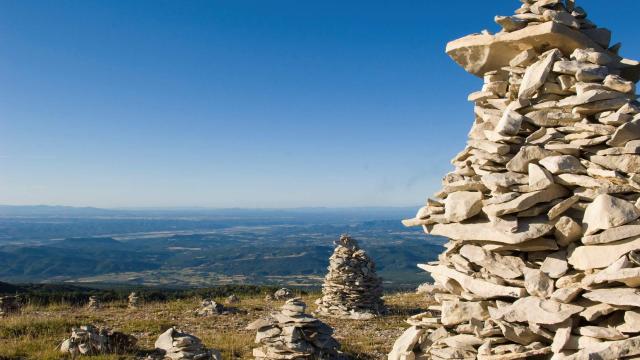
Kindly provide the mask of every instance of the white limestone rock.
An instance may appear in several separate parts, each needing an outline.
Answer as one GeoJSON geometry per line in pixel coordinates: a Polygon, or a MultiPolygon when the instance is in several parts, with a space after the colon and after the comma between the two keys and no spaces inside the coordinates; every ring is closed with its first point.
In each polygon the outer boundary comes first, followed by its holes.
{"type": "Polygon", "coordinates": [[[481,192],[460,191],[449,194],[445,200],[445,217],[448,222],[459,222],[470,218],[478,214],[482,209],[482,202],[483,196],[481,192]]]}
{"type": "Polygon", "coordinates": [[[626,224],[640,217],[640,210],[631,202],[605,194],[601,194],[588,206],[584,214],[583,223],[587,225],[585,235],[591,235],[600,230],[605,230],[626,224]]]}

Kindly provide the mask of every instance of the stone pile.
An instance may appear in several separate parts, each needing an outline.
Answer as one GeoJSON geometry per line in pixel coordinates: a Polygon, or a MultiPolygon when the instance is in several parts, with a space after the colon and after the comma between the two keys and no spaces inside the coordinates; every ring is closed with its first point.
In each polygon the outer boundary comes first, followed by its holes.
{"type": "Polygon", "coordinates": [[[474,104],[475,119],[468,136],[467,147],[452,160],[455,170],[444,177],[442,189],[419,210],[415,218],[403,221],[407,226],[423,226],[426,233],[451,239],[437,262],[418,266],[430,273],[436,283],[431,287],[433,302],[427,312],[409,318],[410,327],[396,342],[388,359],[520,359],[531,358],[576,359],[620,359],[640,356],[640,159],[640,104],[636,103],[635,83],[638,79],[638,62],[619,57],[620,44],[610,46],[610,32],[588,21],[586,12],[571,0],[524,0],[515,15],[495,17],[504,30],[494,36],[486,32],[448,43],[447,53],[468,71],[484,78],[483,89],[468,96],[474,104]]]}
{"type": "Polygon", "coordinates": [[[247,330],[257,330],[255,342],[261,346],[253,349],[253,356],[258,360],[295,359],[300,360],[319,360],[344,359],[339,351],[339,344],[332,336],[333,331],[328,325],[309,315],[305,314],[306,304],[297,298],[286,301],[280,312],[272,314],[268,319],[260,319],[248,325],[247,330]]]}
{"type": "Polygon", "coordinates": [[[221,315],[225,313],[225,307],[221,304],[211,299],[204,299],[201,303],[200,308],[195,311],[197,316],[204,316],[221,315]]]}
{"type": "Polygon", "coordinates": [[[222,356],[218,351],[209,349],[204,346],[199,338],[184,332],[175,328],[170,328],[158,337],[155,343],[156,352],[160,353],[161,359],[182,360],[222,360],[222,356]]]}
{"type": "Polygon", "coordinates": [[[233,294],[228,297],[227,296],[226,303],[230,305],[236,304],[239,304],[240,302],[240,298],[234,294],[233,294]]]}
{"type": "Polygon", "coordinates": [[[317,313],[321,315],[341,318],[360,319],[369,319],[386,311],[382,298],[382,279],[376,275],[375,264],[364,250],[360,249],[357,242],[349,236],[343,235],[336,243],[336,247],[331,257],[328,272],[323,283],[322,292],[323,296],[315,302],[318,306],[317,313]]]}
{"type": "Polygon", "coordinates": [[[140,305],[140,301],[139,296],[135,293],[137,292],[133,292],[129,294],[128,299],[128,308],[133,309],[137,309],[140,305]]]}
{"type": "Polygon", "coordinates": [[[276,291],[275,291],[273,295],[273,299],[278,300],[287,300],[295,297],[293,291],[287,288],[282,288],[276,291]]]}
{"type": "Polygon", "coordinates": [[[3,316],[20,312],[21,305],[18,296],[4,296],[0,298],[0,316],[3,316]]]}
{"type": "Polygon", "coordinates": [[[97,297],[95,296],[90,296],[89,299],[89,303],[88,301],[87,308],[90,310],[97,310],[101,308],[101,304],[97,297]]]}
{"type": "Polygon", "coordinates": [[[74,358],[79,355],[117,354],[128,352],[135,348],[137,341],[135,337],[119,332],[114,332],[108,329],[99,329],[90,325],[72,328],[71,337],[63,341],[59,348],[62,353],[69,354],[74,358]]]}

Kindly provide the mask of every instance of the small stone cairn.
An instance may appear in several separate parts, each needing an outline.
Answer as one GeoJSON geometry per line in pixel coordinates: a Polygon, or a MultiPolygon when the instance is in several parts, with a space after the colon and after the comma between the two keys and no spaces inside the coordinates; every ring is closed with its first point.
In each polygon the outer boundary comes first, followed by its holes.
{"type": "Polygon", "coordinates": [[[158,337],[155,343],[156,351],[161,355],[160,359],[183,360],[222,360],[221,354],[215,350],[207,349],[202,343],[200,339],[190,334],[184,332],[175,328],[170,328],[158,337]]]}
{"type": "Polygon", "coordinates": [[[201,303],[200,308],[195,312],[197,316],[209,316],[227,314],[226,310],[223,304],[217,302],[211,299],[204,299],[201,303]]]}
{"type": "Polygon", "coordinates": [[[135,337],[119,332],[114,332],[108,329],[99,329],[91,325],[76,327],[72,328],[71,337],[63,341],[59,348],[62,353],[69,354],[74,358],[80,355],[117,354],[121,354],[130,351],[135,348],[137,341],[135,337]]]}
{"type": "Polygon", "coordinates": [[[128,297],[128,308],[132,309],[136,309],[139,308],[140,304],[140,300],[139,297],[136,292],[131,292],[128,297]]]}
{"type": "Polygon", "coordinates": [[[415,218],[403,221],[407,226],[422,226],[426,233],[451,239],[437,262],[418,265],[436,280],[431,292],[436,303],[424,303],[428,311],[408,319],[411,326],[396,342],[388,359],[623,359],[640,357],[640,137],[640,105],[636,100],[635,84],[640,76],[640,63],[619,56],[620,44],[610,46],[611,31],[596,26],[573,0],[524,0],[513,16],[497,16],[495,20],[503,29],[495,35],[485,32],[464,37],[447,44],[447,53],[466,70],[484,79],[483,89],[468,96],[476,106],[466,148],[451,160],[456,169],[444,177],[442,189],[419,210],[415,218]]]}
{"type": "Polygon", "coordinates": [[[278,300],[287,300],[295,297],[293,291],[287,288],[282,288],[276,291],[275,291],[273,295],[273,299],[278,300]]]}
{"type": "Polygon", "coordinates": [[[330,259],[330,263],[328,267],[328,273],[325,278],[322,290],[323,296],[315,302],[318,306],[317,314],[331,317],[357,319],[370,319],[387,311],[381,298],[383,290],[381,278],[376,275],[375,263],[369,257],[364,250],[360,249],[356,240],[346,235],[342,235],[336,243],[336,248],[330,259]]]}
{"type": "Polygon", "coordinates": [[[90,310],[97,310],[101,308],[101,304],[97,296],[90,296],[89,299],[89,303],[88,301],[87,308],[90,310]]]}
{"type": "Polygon", "coordinates": [[[239,304],[240,302],[240,298],[234,294],[233,294],[226,298],[226,303],[230,305],[239,304]]]}
{"type": "Polygon", "coordinates": [[[297,298],[287,300],[282,307],[281,312],[272,314],[270,318],[257,320],[247,326],[247,330],[257,330],[255,342],[261,346],[254,348],[253,355],[256,360],[294,359],[299,360],[320,360],[345,359],[339,351],[339,344],[332,336],[333,331],[328,325],[309,315],[305,314],[306,304],[297,298]]]}
{"type": "Polygon", "coordinates": [[[4,296],[0,298],[0,316],[5,316],[10,314],[14,314],[20,312],[21,306],[20,301],[18,296],[4,296]]]}

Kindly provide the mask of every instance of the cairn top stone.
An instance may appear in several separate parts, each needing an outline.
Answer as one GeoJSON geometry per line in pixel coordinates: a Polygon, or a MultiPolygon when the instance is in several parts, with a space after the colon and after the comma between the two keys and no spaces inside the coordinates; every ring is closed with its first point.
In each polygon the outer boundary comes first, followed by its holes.
{"type": "Polygon", "coordinates": [[[486,72],[499,70],[509,65],[510,61],[522,52],[529,49],[541,50],[555,48],[559,49],[566,54],[571,54],[575,50],[581,48],[591,48],[602,51],[602,47],[581,32],[561,24],[552,21],[510,32],[502,32],[494,35],[486,33],[469,35],[449,42],[446,47],[446,53],[457,63],[467,71],[479,77],[483,77],[486,72]]]}

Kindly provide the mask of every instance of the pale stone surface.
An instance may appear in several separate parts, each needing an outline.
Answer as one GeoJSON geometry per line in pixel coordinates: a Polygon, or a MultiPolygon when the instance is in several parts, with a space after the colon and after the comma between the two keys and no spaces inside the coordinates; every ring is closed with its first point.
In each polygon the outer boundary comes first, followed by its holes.
{"type": "Polygon", "coordinates": [[[518,113],[514,110],[512,110],[507,107],[507,109],[496,126],[494,130],[502,135],[517,135],[519,131],[524,120],[524,116],[518,113]]]}
{"type": "Polygon", "coordinates": [[[525,287],[527,291],[530,295],[535,296],[541,298],[550,298],[554,291],[554,283],[552,279],[544,272],[540,270],[536,269],[526,269],[524,273],[525,277],[525,287]]]}
{"type": "Polygon", "coordinates": [[[491,227],[487,221],[474,223],[464,223],[438,224],[428,225],[428,233],[434,235],[438,235],[458,240],[488,241],[509,244],[518,244],[541,237],[551,231],[554,226],[535,218],[535,219],[518,221],[518,228],[516,232],[508,233],[491,227]]]}
{"type": "Polygon", "coordinates": [[[629,141],[633,140],[640,139],[640,119],[637,119],[624,124],[617,129],[612,138],[607,144],[611,146],[623,146],[629,141]]]}
{"type": "Polygon", "coordinates": [[[557,204],[550,209],[547,214],[550,221],[556,218],[561,215],[569,209],[580,200],[579,196],[575,195],[562,201],[557,204]]]}
{"type": "Polygon", "coordinates": [[[567,216],[562,216],[564,217],[559,218],[555,225],[554,234],[557,240],[559,245],[566,246],[573,242],[574,242],[581,238],[582,234],[582,228],[576,221],[571,218],[567,216]]]}
{"type": "Polygon", "coordinates": [[[567,320],[573,315],[580,312],[585,309],[580,306],[560,303],[553,300],[546,300],[533,296],[517,299],[513,304],[504,307],[500,309],[496,309],[491,316],[496,319],[503,319],[510,322],[529,322],[539,324],[546,324],[551,325],[560,323],[567,320]]]}
{"type": "Polygon", "coordinates": [[[405,331],[395,342],[391,351],[388,357],[390,359],[404,359],[408,360],[415,359],[415,355],[413,353],[413,349],[420,337],[424,334],[425,330],[417,327],[418,326],[412,326],[405,331]]]}
{"type": "Polygon", "coordinates": [[[609,327],[591,326],[584,326],[579,328],[578,329],[578,333],[583,336],[607,340],[621,340],[627,337],[619,331],[614,328],[609,327]]]}
{"type": "Polygon", "coordinates": [[[565,358],[571,360],[594,359],[622,359],[620,358],[640,355],[640,336],[628,339],[603,343],[594,345],[581,350],[578,352],[565,358]]]}
{"type": "Polygon", "coordinates": [[[605,289],[600,289],[592,290],[583,294],[583,297],[595,301],[611,305],[624,306],[631,306],[640,307],[640,291],[632,288],[609,288],[605,289]]]}
{"type": "Polygon", "coordinates": [[[570,265],[577,269],[582,270],[604,268],[610,265],[620,258],[623,255],[629,252],[640,248],[640,237],[635,237],[629,239],[602,245],[590,245],[577,247],[570,255],[568,259],[570,265]]]}
{"type": "Polygon", "coordinates": [[[495,204],[486,206],[482,209],[487,215],[500,216],[526,210],[539,203],[548,202],[561,197],[567,194],[568,190],[564,187],[557,184],[553,184],[547,188],[539,191],[535,191],[530,193],[526,193],[515,199],[501,204],[495,204]]]}
{"type": "Polygon", "coordinates": [[[445,217],[448,222],[460,222],[476,215],[482,210],[482,201],[483,197],[481,192],[475,192],[462,191],[449,194],[445,200],[445,217]]]}
{"type": "Polygon", "coordinates": [[[557,174],[568,173],[575,174],[586,173],[586,169],[582,165],[579,160],[575,157],[570,155],[560,155],[558,156],[551,156],[541,159],[539,163],[543,166],[553,174],[557,174]]]}
{"type": "Polygon", "coordinates": [[[599,48],[601,47],[586,36],[555,22],[549,22],[538,25],[530,26],[521,30],[508,33],[498,34],[494,36],[489,34],[467,36],[447,44],[446,53],[469,72],[480,76],[489,71],[500,69],[509,64],[510,60],[521,52],[523,48],[533,47],[544,44],[550,47],[557,47],[565,54],[570,54],[577,48],[599,48]],[[531,46],[522,46],[529,43],[531,46]]]}
{"type": "Polygon", "coordinates": [[[485,250],[481,247],[474,245],[465,245],[460,248],[459,253],[470,261],[485,268],[494,275],[507,279],[512,279],[517,278],[523,275],[523,271],[525,265],[521,258],[510,256],[505,256],[485,250]]]}
{"type": "Polygon", "coordinates": [[[594,283],[620,282],[630,287],[640,287],[640,268],[626,268],[624,269],[620,269],[614,272],[603,271],[595,275],[594,279],[594,283]]]}
{"type": "Polygon", "coordinates": [[[583,289],[579,287],[569,287],[565,288],[556,289],[550,298],[562,303],[570,303],[574,301],[577,297],[579,295],[582,293],[583,289]]]}
{"type": "Polygon", "coordinates": [[[489,282],[473,278],[446,267],[444,266],[434,266],[422,264],[418,264],[418,267],[433,274],[442,276],[453,279],[457,282],[466,290],[479,296],[487,299],[499,297],[507,297],[518,298],[524,296],[526,293],[525,289],[517,287],[512,287],[493,284],[489,282]]]}
{"type": "Polygon", "coordinates": [[[203,346],[200,339],[190,334],[184,332],[175,328],[170,328],[159,336],[155,343],[155,348],[163,353],[164,357],[174,360],[194,360],[198,359],[209,360],[222,360],[222,356],[218,351],[208,349],[203,346]]]}
{"type": "Polygon", "coordinates": [[[626,224],[640,217],[640,210],[632,203],[622,199],[606,194],[601,194],[588,206],[585,212],[583,221],[587,226],[585,235],[589,235],[593,234],[599,230],[604,230],[626,224]]]}
{"type": "Polygon", "coordinates": [[[565,250],[562,250],[557,252],[553,253],[546,257],[541,266],[540,270],[545,273],[549,275],[549,277],[556,279],[564,275],[568,270],[567,254],[565,250]]]}
{"type": "Polygon", "coordinates": [[[632,173],[637,172],[640,167],[640,155],[624,154],[626,155],[608,156],[594,155],[588,158],[590,161],[611,170],[622,171],[628,173],[632,173]]]}
{"type": "Polygon", "coordinates": [[[636,311],[626,311],[624,314],[624,323],[616,328],[617,330],[623,333],[640,333],[640,312],[636,311]]]}
{"type": "Polygon", "coordinates": [[[537,146],[523,146],[515,156],[506,164],[506,168],[510,171],[525,173],[528,171],[528,167],[529,163],[536,163],[540,160],[550,156],[556,155],[556,153],[537,146]]]}
{"type": "Polygon", "coordinates": [[[489,303],[485,302],[470,302],[455,300],[451,301],[442,301],[442,316],[441,320],[443,325],[448,326],[455,325],[470,321],[471,319],[475,319],[484,321],[489,318],[488,307],[489,303]]]}
{"type": "Polygon", "coordinates": [[[604,86],[616,91],[624,93],[635,93],[635,82],[628,81],[617,75],[608,75],[603,82],[604,86]]]}
{"type": "Polygon", "coordinates": [[[528,166],[528,183],[530,188],[534,191],[538,190],[542,190],[549,187],[554,183],[553,176],[545,169],[536,164],[530,163],[528,166]]]}
{"type": "Polygon", "coordinates": [[[538,62],[527,68],[527,69],[520,85],[518,96],[520,98],[531,98],[545,82],[553,66],[553,63],[561,56],[561,52],[556,49],[553,49],[544,54],[538,62]]]}
{"type": "Polygon", "coordinates": [[[552,345],[551,346],[553,353],[558,353],[563,350],[569,341],[571,334],[571,327],[564,327],[557,330],[554,336],[552,345]]]}

